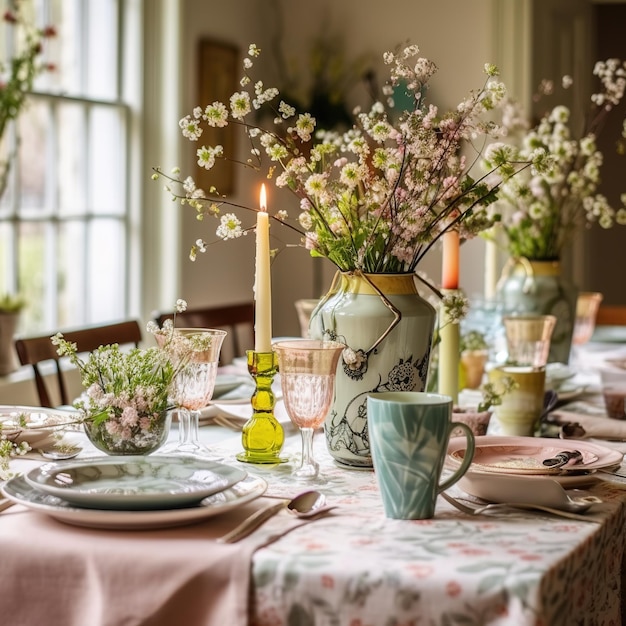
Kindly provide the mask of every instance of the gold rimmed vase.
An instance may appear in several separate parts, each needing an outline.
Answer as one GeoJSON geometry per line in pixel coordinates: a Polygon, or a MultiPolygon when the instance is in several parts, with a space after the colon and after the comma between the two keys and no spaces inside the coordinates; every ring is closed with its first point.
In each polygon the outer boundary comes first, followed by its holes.
{"type": "Polygon", "coordinates": [[[334,400],[324,425],[327,447],[336,462],[351,467],[372,467],[367,418],[367,398],[369,394],[390,391],[421,391],[425,389],[436,316],[435,309],[418,294],[414,274],[367,274],[360,272],[338,273],[328,293],[313,313],[310,324],[311,338],[342,342],[346,346],[339,361],[334,400]]]}

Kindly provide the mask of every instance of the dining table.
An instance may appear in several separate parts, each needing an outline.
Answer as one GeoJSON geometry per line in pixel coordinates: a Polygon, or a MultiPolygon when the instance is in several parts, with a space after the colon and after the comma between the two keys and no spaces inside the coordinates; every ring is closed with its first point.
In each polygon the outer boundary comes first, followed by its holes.
{"type": "MultiPolygon", "coordinates": [[[[461,510],[440,494],[433,518],[418,520],[389,519],[385,516],[374,470],[341,466],[328,453],[323,432],[315,434],[315,456],[320,465],[320,484],[294,480],[291,475],[300,455],[300,434],[290,423],[279,397],[275,413],[285,428],[284,462],[272,465],[243,463],[235,458],[241,450],[241,423],[245,418],[246,403],[216,399],[201,422],[200,438],[210,451],[209,461],[244,469],[248,480],[263,484],[256,497],[212,513],[184,508],[172,511],[105,511],[38,507],[19,502],[0,513],[0,624],[15,626],[239,626],[370,626],[477,625],[546,626],[565,625],[606,626],[626,623],[626,467],[622,464],[626,443],[619,439],[584,438],[619,454],[616,465],[562,483],[601,500],[584,513],[567,517],[545,511],[506,507],[478,514],[461,510]],[[241,541],[226,544],[219,539],[255,512],[310,489],[320,490],[334,508],[318,518],[297,518],[286,507],[241,541]]],[[[564,385],[560,408],[589,419],[609,420],[603,412],[597,372],[606,359],[626,359],[626,345],[591,341],[584,349],[584,363],[564,385]]],[[[21,485],[19,475],[50,462],[33,452],[12,463],[21,485]]],[[[81,459],[97,458],[100,454],[78,430],[67,435],[82,446],[81,459]]],[[[446,493],[457,501],[472,505],[482,502],[458,483],[446,493]]],[[[545,436],[558,437],[559,423],[550,421],[545,436]]],[[[491,419],[489,436],[497,436],[497,420],[491,419]]],[[[175,424],[169,437],[178,437],[175,424]]]]}

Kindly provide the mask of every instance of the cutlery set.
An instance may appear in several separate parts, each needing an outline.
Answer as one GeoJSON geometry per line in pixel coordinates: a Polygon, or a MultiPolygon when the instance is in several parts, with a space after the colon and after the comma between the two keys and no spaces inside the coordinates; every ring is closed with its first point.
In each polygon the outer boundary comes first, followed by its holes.
{"type": "Polygon", "coordinates": [[[537,504],[516,502],[512,503],[503,502],[499,503],[488,503],[488,504],[472,502],[453,497],[443,491],[440,495],[453,506],[462,512],[469,515],[479,515],[492,512],[512,515],[516,510],[523,510],[540,511],[573,520],[600,523],[598,519],[584,515],[582,511],[587,510],[593,503],[602,501],[596,498],[595,502],[591,502],[585,503],[581,502],[577,512],[554,508],[537,504]]]}

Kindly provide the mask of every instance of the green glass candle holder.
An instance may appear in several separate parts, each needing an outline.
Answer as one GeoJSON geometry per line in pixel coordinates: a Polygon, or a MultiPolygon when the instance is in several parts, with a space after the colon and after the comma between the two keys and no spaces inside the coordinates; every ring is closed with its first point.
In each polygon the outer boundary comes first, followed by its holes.
{"type": "Polygon", "coordinates": [[[278,369],[278,361],[275,352],[263,352],[247,351],[247,361],[248,369],[255,382],[255,391],[251,398],[253,414],[243,427],[242,436],[242,443],[244,450],[235,457],[242,462],[261,464],[274,464],[284,462],[288,459],[279,457],[284,441],[284,429],[275,417],[273,411],[275,404],[275,397],[271,388],[274,377],[278,369]]]}

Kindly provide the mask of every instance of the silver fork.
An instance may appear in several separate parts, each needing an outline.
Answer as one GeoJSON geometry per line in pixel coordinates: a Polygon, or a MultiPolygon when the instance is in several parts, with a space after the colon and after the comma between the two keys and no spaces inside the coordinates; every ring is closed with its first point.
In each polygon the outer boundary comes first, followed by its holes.
{"type": "Polygon", "coordinates": [[[511,514],[515,509],[524,510],[540,511],[550,513],[554,515],[578,521],[600,523],[601,520],[579,513],[575,513],[540,505],[515,503],[502,503],[478,504],[474,506],[464,503],[444,492],[443,491],[440,495],[453,506],[462,512],[471,515],[478,515],[490,512],[501,512],[511,514]]]}

